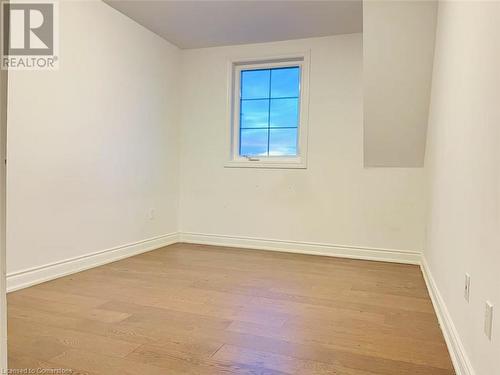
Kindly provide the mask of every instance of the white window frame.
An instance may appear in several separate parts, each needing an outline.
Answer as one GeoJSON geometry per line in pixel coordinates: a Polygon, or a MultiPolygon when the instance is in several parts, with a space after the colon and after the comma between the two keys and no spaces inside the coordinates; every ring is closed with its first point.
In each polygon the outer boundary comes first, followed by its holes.
{"type": "Polygon", "coordinates": [[[247,168],[296,168],[303,169],[307,168],[307,146],[308,124],[309,94],[310,54],[309,51],[295,54],[246,59],[237,59],[229,61],[228,66],[228,108],[229,138],[228,142],[230,151],[229,160],[225,165],[226,167],[247,168]],[[297,156],[282,156],[244,157],[239,155],[240,113],[240,79],[242,70],[261,69],[268,69],[289,66],[299,66],[301,70],[300,79],[299,118],[297,139],[297,156]]]}

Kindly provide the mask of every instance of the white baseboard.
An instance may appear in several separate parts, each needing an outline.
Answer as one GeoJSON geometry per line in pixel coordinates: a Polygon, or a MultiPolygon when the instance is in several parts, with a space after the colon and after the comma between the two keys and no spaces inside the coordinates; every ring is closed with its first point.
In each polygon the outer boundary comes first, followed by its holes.
{"type": "Polygon", "coordinates": [[[422,255],[421,267],[424,278],[441,328],[457,375],[475,375],[475,372],[467,355],[461,340],[444,301],[438,289],[424,255],[422,255]]]}
{"type": "Polygon", "coordinates": [[[281,240],[234,236],[180,232],[180,242],[190,243],[245,248],[306,254],[348,258],[379,261],[413,264],[420,264],[421,253],[414,251],[374,248],[351,246],[305,242],[299,241],[287,241],[281,240]]]}
{"type": "Polygon", "coordinates": [[[236,247],[317,255],[392,262],[414,264],[420,264],[420,252],[335,245],[326,244],[241,237],[192,233],[173,233],[141,241],[104,250],[86,255],[44,265],[7,274],[7,292],[10,292],[105,264],[179,242],[236,247]]]}
{"type": "Polygon", "coordinates": [[[86,255],[65,260],[41,266],[7,274],[7,292],[10,292],[54,279],[112,262],[169,245],[173,244],[178,242],[179,237],[178,233],[172,233],[108,249],[86,255]]]}

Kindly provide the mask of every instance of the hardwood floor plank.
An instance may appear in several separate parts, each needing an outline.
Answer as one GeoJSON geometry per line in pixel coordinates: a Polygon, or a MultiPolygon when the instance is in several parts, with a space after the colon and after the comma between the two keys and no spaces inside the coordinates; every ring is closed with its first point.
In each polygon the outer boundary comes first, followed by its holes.
{"type": "MultiPolygon", "coordinates": [[[[61,344],[64,350],[71,348],[120,357],[124,357],[136,349],[141,344],[135,344],[124,341],[73,330],[47,326],[20,319],[12,318],[9,321],[9,332],[14,341],[22,337],[24,340],[29,341],[31,337],[36,336],[51,341],[50,347],[56,346],[60,348],[61,344]]],[[[47,356],[46,359],[52,358],[47,356]]]]}
{"type": "Polygon", "coordinates": [[[432,366],[440,368],[449,368],[449,360],[446,356],[447,349],[444,343],[437,343],[425,340],[419,340],[392,336],[388,334],[372,336],[359,331],[343,330],[324,330],[321,326],[314,329],[304,329],[296,330],[278,329],[242,322],[234,322],[228,327],[229,331],[268,337],[286,341],[307,343],[312,345],[318,344],[337,349],[388,359],[432,366]]]}
{"type": "Polygon", "coordinates": [[[387,359],[375,356],[365,355],[344,350],[335,349],[321,344],[297,343],[260,336],[240,334],[226,336],[225,341],[231,345],[243,348],[282,355],[302,359],[333,364],[339,369],[343,369],[358,370],[383,375],[448,375],[453,374],[452,370],[436,368],[425,365],[417,365],[412,363],[387,359]]]}
{"type": "Polygon", "coordinates": [[[213,357],[214,361],[225,363],[235,363],[253,366],[260,366],[268,369],[280,371],[289,374],[331,375],[332,374],[357,375],[373,375],[373,373],[351,369],[341,369],[337,366],[327,363],[315,361],[299,359],[290,356],[280,355],[272,353],[242,348],[230,345],[224,345],[213,357]]]}
{"type": "Polygon", "coordinates": [[[9,369],[13,374],[17,373],[21,374],[28,373],[35,374],[39,373],[40,374],[85,375],[96,375],[96,374],[74,368],[63,367],[52,363],[21,355],[9,354],[8,361],[9,365],[9,369]]]}
{"type": "Polygon", "coordinates": [[[70,368],[75,367],[98,374],[115,375],[135,375],[139,374],[158,375],[165,375],[165,370],[155,366],[145,364],[135,361],[80,350],[71,349],[66,351],[59,355],[52,358],[50,362],[54,363],[63,367],[66,366],[70,368]]]}

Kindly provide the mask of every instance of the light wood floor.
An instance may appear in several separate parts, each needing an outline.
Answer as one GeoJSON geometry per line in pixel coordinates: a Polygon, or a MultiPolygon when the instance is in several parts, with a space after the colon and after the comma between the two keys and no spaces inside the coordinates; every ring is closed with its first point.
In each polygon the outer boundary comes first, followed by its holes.
{"type": "Polygon", "coordinates": [[[10,368],[68,368],[75,374],[129,375],[214,374],[240,374],[443,375],[455,374],[420,271],[417,266],[184,244],[178,244],[8,294],[9,362],[10,368]]]}

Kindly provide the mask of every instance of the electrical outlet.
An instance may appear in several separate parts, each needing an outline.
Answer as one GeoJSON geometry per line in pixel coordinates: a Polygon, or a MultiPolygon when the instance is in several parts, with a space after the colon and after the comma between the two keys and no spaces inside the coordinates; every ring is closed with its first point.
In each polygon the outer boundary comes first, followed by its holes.
{"type": "Polygon", "coordinates": [[[471,279],[470,274],[466,273],[465,276],[464,293],[464,297],[467,302],[469,302],[470,298],[470,287],[471,279]]]}
{"type": "Polygon", "coordinates": [[[150,209],[148,215],[149,220],[154,220],[155,216],[155,211],[154,209],[150,209]]]}
{"type": "Polygon", "coordinates": [[[491,340],[492,333],[493,313],[493,306],[491,302],[487,301],[486,300],[485,309],[485,314],[484,331],[489,340],[491,340]]]}

